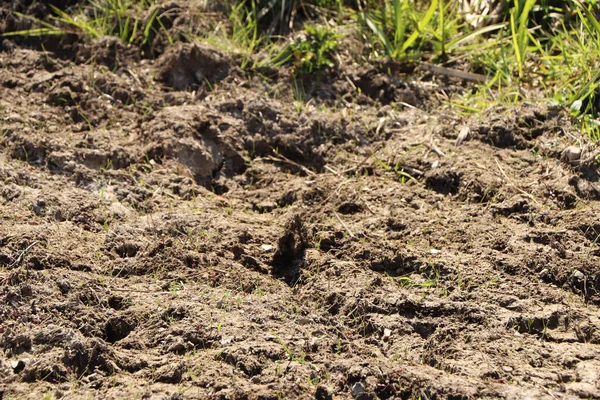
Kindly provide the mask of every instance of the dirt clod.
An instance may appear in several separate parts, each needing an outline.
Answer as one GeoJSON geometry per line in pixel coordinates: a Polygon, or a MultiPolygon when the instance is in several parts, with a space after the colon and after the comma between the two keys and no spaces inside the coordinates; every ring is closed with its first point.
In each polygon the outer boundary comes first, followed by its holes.
{"type": "Polygon", "coordinates": [[[165,84],[177,90],[184,90],[207,83],[211,85],[227,77],[231,64],[231,59],[216,48],[203,43],[196,43],[192,44],[181,44],[170,50],[160,57],[158,61],[160,77],[165,84]]]}

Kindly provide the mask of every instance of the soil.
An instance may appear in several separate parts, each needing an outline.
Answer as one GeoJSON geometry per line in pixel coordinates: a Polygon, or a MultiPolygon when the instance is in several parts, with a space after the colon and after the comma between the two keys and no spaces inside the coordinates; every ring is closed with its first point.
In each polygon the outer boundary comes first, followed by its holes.
{"type": "MultiPolygon", "coordinates": [[[[413,71],[387,60],[358,64],[342,63],[324,76],[295,80],[287,69],[242,70],[239,58],[207,44],[181,43],[148,56],[139,45],[124,45],[114,37],[94,40],[67,36],[42,39],[55,42],[54,51],[34,40],[3,39],[0,59],[0,399],[43,398],[254,399],[537,398],[600,398],[600,183],[594,148],[572,126],[567,112],[555,107],[529,104],[493,108],[478,116],[461,115],[447,103],[469,88],[464,83],[413,71]],[[295,101],[293,87],[304,88],[304,102],[295,101]]],[[[191,2],[170,2],[172,20],[188,15],[191,2]]],[[[13,2],[18,12],[44,2],[13,2]]]]}

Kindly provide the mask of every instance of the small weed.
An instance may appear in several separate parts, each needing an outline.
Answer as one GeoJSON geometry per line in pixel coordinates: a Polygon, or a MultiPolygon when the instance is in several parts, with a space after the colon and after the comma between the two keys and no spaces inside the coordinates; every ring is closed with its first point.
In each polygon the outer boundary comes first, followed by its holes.
{"type": "Polygon", "coordinates": [[[292,95],[295,101],[296,111],[300,113],[306,103],[307,99],[306,93],[302,82],[298,80],[292,80],[292,95]]]}
{"type": "Polygon", "coordinates": [[[417,2],[405,0],[394,0],[384,2],[376,9],[361,13],[360,17],[362,21],[372,32],[386,54],[393,58],[399,59],[407,56],[410,49],[418,45],[417,41],[434,16],[436,10],[439,4],[439,0],[433,0],[424,14],[417,6],[417,2]]]}
{"type": "Polygon", "coordinates": [[[306,362],[306,355],[303,350],[300,355],[300,357],[296,357],[290,349],[283,341],[282,339],[277,336],[276,335],[277,342],[281,345],[291,361],[294,361],[302,364],[306,362]]]}
{"type": "Polygon", "coordinates": [[[257,286],[254,290],[254,294],[259,297],[263,297],[265,294],[264,290],[259,286],[257,286]]]}
{"type": "Polygon", "coordinates": [[[335,51],[338,46],[338,40],[342,37],[331,28],[305,25],[304,32],[297,34],[284,52],[283,59],[291,59],[291,61],[295,75],[317,74],[322,73],[325,69],[334,67],[335,64],[334,59],[335,51]]]}
{"type": "Polygon", "coordinates": [[[168,289],[169,292],[173,295],[177,295],[179,291],[183,289],[183,284],[180,282],[175,282],[175,281],[171,283],[168,289]]]}
{"type": "Polygon", "coordinates": [[[105,164],[104,170],[110,170],[114,169],[113,163],[112,159],[107,159],[106,162],[106,166],[105,164]]]}

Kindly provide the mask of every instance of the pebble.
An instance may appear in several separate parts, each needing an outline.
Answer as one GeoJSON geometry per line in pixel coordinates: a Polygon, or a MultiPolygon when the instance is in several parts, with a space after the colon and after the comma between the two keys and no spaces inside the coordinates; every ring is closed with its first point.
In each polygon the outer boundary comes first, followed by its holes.
{"type": "Polygon", "coordinates": [[[580,281],[584,281],[586,277],[585,276],[582,272],[578,270],[574,270],[572,276],[573,280],[580,281]]]}
{"type": "Polygon", "coordinates": [[[364,394],[365,389],[361,382],[357,382],[352,386],[351,390],[353,397],[357,398],[363,394],[364,394]]]}
{"type": "Polygon", "coordinates": [[[12,361],[11,363],[11,367],[15,373],[18,373],[24,369],[29,362],[29,359],[25,358],[26,359],[21,359],[16,361],[12,361]]]}
{"type": "Polygon", "coordinates": [[[568,162],[569,163],[574,164],[578,163],[581,157],[581,149],[577,146],[568,146],[563,152],[561,158],[564,162],[568,162]]]}
{"type": "Polygon", "coordinates": [[[383,338],[384,340],[388,340],[391,335],[392,331],[390,329],[386,328],[384,329],[383,338]]]}
{"type": "Polygon", "coordinates": [[[63,170],[67,172],[73,172],[76,168],[76,164],[75,162],[70,160],[70,161],[65,162],[64,167],[63,165],[63,170]]]}

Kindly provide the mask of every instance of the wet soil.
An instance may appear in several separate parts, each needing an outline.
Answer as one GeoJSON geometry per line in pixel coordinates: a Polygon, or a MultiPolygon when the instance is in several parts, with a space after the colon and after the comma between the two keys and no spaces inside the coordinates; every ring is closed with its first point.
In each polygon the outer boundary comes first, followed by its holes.
{"type": "Polygon", "coordinates": [[[566,112],[543,104],[496,107],[478,116],[463,116],[446,103],[467,87],[438,77],[402,72],[403,67],[387,61],[341,65],[325,77],[295,81],[286,69],[243,71],[236,57],[204,43],[180,43],[151,58],[115,39],[76,39],[73,46],[50,52],[15,39],[3,41],[0,64],[0,398],[302,399],[487,398],[600,398],[600,186],[594,148],[573,128],[566,112]],[[293,95],[299,83],[304,89],[303,100],[293,95]]]}

